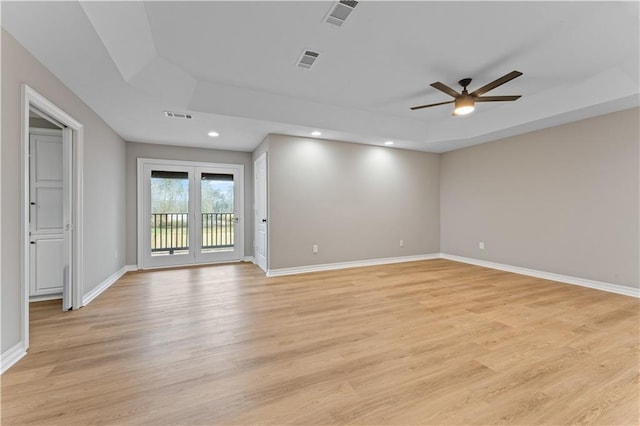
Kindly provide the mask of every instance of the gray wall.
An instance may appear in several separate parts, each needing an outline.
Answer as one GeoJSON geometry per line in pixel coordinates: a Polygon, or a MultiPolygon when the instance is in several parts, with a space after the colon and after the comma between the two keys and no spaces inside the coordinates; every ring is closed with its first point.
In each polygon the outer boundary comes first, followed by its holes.
{"type": "Polygon", "coordinates": [[[233,164],[244,164],[244,197],[245,223],[244,232],[245,239],[244,256],[253,256],[253,170],[251,153],[244,152],[182,147],[177,146],[137,143],[127,142],[126,147],[126,175],[127,189],[126,193],[127,203],[126,219],[127,239],[126,244],[127,264],[136,266],[137,262],[137,158],[146,158],[233,164]]]}
{"type": "Polygon", "coordinates": [[[264,143],[268,150],[269,221],[269,269],[435,253],[439,250],[439,155],[390,148],[278,135],[270,135],[264,143]],[[312,254],[313,244],[319,245],[319,254],[312,254]],[[404,247],[399,246],[400,239],[404,240],[404,247]]]}
{"type": "Polygon", "coordinates": [[[20,146],[21,121],[20,114],[22,101],[21,84],[26,83],[84,125],[84,277],[84,289],[86,294],[124,265],[125,197],[125,142],[103,122],[96,114],[45,68],[10,35],[2,30],[2,146],[2,192],[2,277],[2,334],[1,351],[5,351],[20,341],[22,301],[20,295],[20,252],[21,242],[20,227],[21,169],[20,146]],[[117,250],[119,259],[114,256],[117,250]]]}
{"type": "Polygon", "coordinates": [[[637,108],[504,139],[443,154],[441,165],[441,251],[446,253],[633,287],[639,287],[639,112],[637,108]],[[485,243],[485,251],[477,248],[480,241],[485,243]]]}

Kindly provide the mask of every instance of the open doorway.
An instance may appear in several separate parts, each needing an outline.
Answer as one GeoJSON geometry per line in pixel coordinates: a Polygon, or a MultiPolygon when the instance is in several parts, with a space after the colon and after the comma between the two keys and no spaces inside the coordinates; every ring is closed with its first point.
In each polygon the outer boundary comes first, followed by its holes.
{"type": "MultiPolygon", "coordinates": [[[[65,166],[69,166],[64,160],[65,153],[69,151],[68,138],[63,138],[64,126],[48,117],[32,106],[29,111],[29,229],[29,299],[31,303],[44,300],[63,299],[63,293],[69,294],[68,270],[70,258],[64,254],[69,244],[65,241],[64,228],[64,218],[69,215],[70,207],[66,202],[70,198],[64,192],[68,192],[69,182],[65,180],[65,166]]],[[[68,296],[63,306],[64,311],[69,309],[68,296]]]]}
{"type": "Polygon", "coordinates": [[[51,299],[61,299],[60,310],[76,309],[82,307],[82,167],[82,151],[83,127],[80,123],[28,86],[23,84],[22,127],[22,234],[22,274],[23,318],[22,337],[27,348],[29,340],[29,302],[51,299]]]}

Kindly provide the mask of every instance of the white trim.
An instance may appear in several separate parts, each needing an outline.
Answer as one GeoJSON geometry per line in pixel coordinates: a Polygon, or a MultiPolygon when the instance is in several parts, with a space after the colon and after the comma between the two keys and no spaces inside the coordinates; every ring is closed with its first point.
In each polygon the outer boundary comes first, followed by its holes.
{"type": "Polygon", "coordinates": [[[144,239],[144,233],[143,229],[144,223],[141,212],[144,207],[144,195],[141,186],[144,179],[144,173],[143,166],[146,160],[142,158],[138,158],[136,164],[136,191],[137,195],[136,200],[136,216],[137,236],[136,240],[137,256],[136,255],[137,264],[140,265],[140,269],[143,269],[144,264],[143,260],[144,252],[144,248],[142,243],[144,239]]]}
{"type": "Polygon", "coordinates": [[[126,271],[129,272],[134,271],[138,271],[138,265],[136,264],[132,265],[125,265],[126,271]]]}
{"type": "Polygon", "coordinates": [[[194,267],[219,265],[228,264],[237,264],[245,261],[244,259],[224,260],[211,262],[199,263],[194,263],[175,265],[165,265],[153,266],[147,267],[143,269],[137,269],[143,271],[160,270],[167,269],[178,269],[194,267]]]}
{"type": "Polygon", "coordinates": [[[389,258],[315,265],[268,270],[267,276],[272,277],[333,270],[357,267],[370,266],[434,259],[440,258],[518,274],[564,283],[570,284],[633,297],[640,298],[640,289],[633,288],[616,284],[536,270],[476,259],[442,253],[436,253],[423,255],[389,258]]]}
{"type": "Polygon", "coordinates": [[[85,306],[96,298],[105,291],[112,285],[118,281],[125,273],[132,270],[133,265],[125,265],[97,286],[83,297],[83,305],[85,306]]]}
{"type": "Polygon", "coordinates": [[[222,163],[200,162],[184,160],[170,160],[166,159],[144,158],[140,157],[138,160],[138,164],[143,163],[150,163],[158,165],[173,165],[193,167],[202,167],[207,168],[211,167],[230,168],[236,168],[240,166],[244,169],[244,165],[240,163],[222,163]]]}
{"type": "Polygon", "coordinates": [[[1,354],[0,365],[0,374],[3,374],[10,368],[14,365],[27,354],[26,349],[24,343],[21,341],[3,353],[1,354]]]}
{"type": "Polygon", "coordinates": [[[297,267],[274,269],[269,269],[267,272],[267,277],[272,277],[315,272],[335,270],[358,267],[373,266],[406,262],[435,259],[439,258],[439,253],[432,253],[434,254],[429,254],[409,256],[363,260],[324,264],[312,265],[297,267]]]}
{"type": "Polygon", "coordinates": [[[40,110],[66,126],[74,128],[79,128],[83,125],[65,112],[29,86],[25,84],[23,84],[24,93],[27,95],[29,102],[26,106],[27,108],[26,113],[29,117],[29,103],[35,106],[40,110]]]}
{"type": "Polygon", "coordinates": [[[84,159],[83,155],[84,145],[84,127],[80,126],[78,129],[74,129],[73,152],[73,166],[75,175],[73,177],[75,188],[72,189],[74,198],[75,208],[73,212],[74,216],[72,219],[75,238],[74,240],[75,250],[72,262],[74,263],[73,280],[75,284],[73,291],[73,309],[78,309],[83,306],[82,301],[84,293],[84,252],[83,235],[84,231],[83,222],[84,209],[83,205],[84,181],[84,159]]]}
{"type": "Polygon", "coordinates": [[[30,103],[28,86],[22,85],[21,133],[22,186],[21,203],[21,238],[22,242],[21,253],[21,275],[20,279],[21,289],[21,297],[23,304],[21,331],[21,340],[25,348],[29,348],[29,322],[30,266],[29,261],[30,257],[29,234],[29,209],[25,204],[29,202],[28,197],[30,190],[29,146],[30,142],[29,131],[29,117],[30,103]]]}
{"type": "Polygon", "coordinates": [[[241,260],[244,262],[248,262],[256,264],[255,263],[255,258],[252,256],[246,256],[241,260]]]}
{"type": "Polygon", "coordinates": [[[39,302],[53,300],[61,300],[62,298],[62,294],[60,293],[56,293],[54,294],[42,295],[32,296],[31,295],[29,299],[30,303],[35,302],[39,302]]]}
{"type": "Polygon", "coordinates": [[[581,278],[514,266],[487,261],[459,256],[442,253],[439,256],[444,259],[460,262],[513,273],[575,285],[633,297],[640,298],[640,289],[609,283],[581,278]]]}

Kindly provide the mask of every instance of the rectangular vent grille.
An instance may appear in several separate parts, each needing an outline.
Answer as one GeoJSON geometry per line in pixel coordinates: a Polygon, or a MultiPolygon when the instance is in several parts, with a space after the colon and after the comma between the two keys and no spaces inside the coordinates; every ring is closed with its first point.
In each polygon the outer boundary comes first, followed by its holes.
{"type": "Polygon", "coordinates": [[[308,50],[305,50],[301,56],[297,64],[297,66],[301,68],[310,69],[318,57],[320,53],[308,50]]]}
{"type": "Polygon", "coordinates": [[[349,15],[357,5],[359,1],[345,0],[340,0],[333,6],[326,18],[326,22],[332,25],[340,27],[345,21],[349,15]]]}
{"type": "Polygon", "coordinates": [[[166,111],[164,113],[166,117],[171,118],[182,119],[186,119],[188,120],[193,118],[192,114],[185,113],[166,111]]]}

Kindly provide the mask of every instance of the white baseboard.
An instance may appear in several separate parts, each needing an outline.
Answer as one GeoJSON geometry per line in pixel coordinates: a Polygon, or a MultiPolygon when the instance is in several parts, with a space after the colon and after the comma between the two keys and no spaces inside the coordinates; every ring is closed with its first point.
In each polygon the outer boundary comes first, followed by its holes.
{"type": "Polygon", "coordinates": [[[640,298],[640,289],[609,283],[570,276],[547,272],[492,262],[488,261],[441,253],[440,257],[444,259],[500,270],[559,282],[581,286],[618,294],[640,298]]]}
{"type": "Polygon", "coordinates": [[[22,341],[21,341],[3,353],[1,354],[0,365],[0,374],[4,373],[26,355],[26,349],[22,341]]]}
{"type": "Polygon", "coordinates": [[[212,262],[198,263],[193,263],[176,265],[156,266],[147,267],[135,270],[146,271],[156,270],[171,269],[178,269],[192,267],[201,267],[218,265],[231,264],[242,262],[246,261],[244,257],[240,259],[226,260],[212,262]]]}
{"type": "Polygon", "coordinates": [[[87,305],[112,285],[128,271],[133,271],[137,270],[137,265],[125,265],[89,292],[83,297],[83,306],[87,305]]]}
{"type": "Polygon", "coordinates": [[[255,263],[255,260],[253,256],[246,256],[243,258],[243,262],[248,262],[255,263]]]}
{"type": "Polygon", "coordinates": [[[374,259],[367,260],[343,262],[326,264],[311,265],[298,267],[271,269],[266,272],[267,277],[272,277],[289,275],[333,270],[369,266],[373,266],[414,261],[436,259],[440,257],[438,253],[430,254],[398,257],[374,259]]]}
{"type": "Polygon", "coordinates": [[[54,294],[33,296],[29,296],[29,302],[39,302],[53,300],[58,300],[62,299],[62,295],[61,293],[58,293],[54,294]]]}
{"type": "Polygon", "coordinates": [[[442,253],[436,253],[423,255],[345,262],[276,269],[268,270],[266,276],[272,277],[333,270],[357,267],[381,265],[388,264],[441,258],[503,271],[585,287],[618,294],[640,298],[640,289],[577,277],[536,270],[476,259],[442,253]]]}

